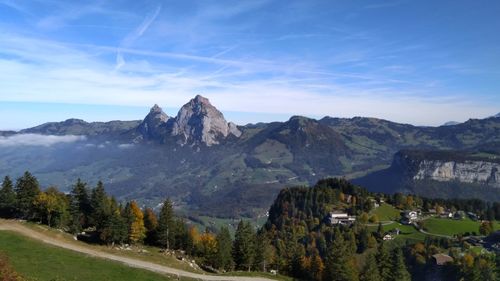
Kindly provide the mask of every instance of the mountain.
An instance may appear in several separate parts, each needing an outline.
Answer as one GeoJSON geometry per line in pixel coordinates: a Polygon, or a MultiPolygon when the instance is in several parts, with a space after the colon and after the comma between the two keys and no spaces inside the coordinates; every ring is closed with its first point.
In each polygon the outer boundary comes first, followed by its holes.
{"type": "Polygon", "coordinates": [[[442,126],[451,126],[460,124],[460,122],[454,121],[447,121],[449,122],[445,122],[442,126]]]}
{"type": "Polygon", "coordinates": [[[9,175],[16,177],[26,170],[32,171],[44,186],[55,185],[64,190],[70,189],[74,179],[79,177],[94,185],[99,180],[103,180],[108,191],[119,199],[135,199],[146,205],[155,206],[166,197],[171,197],[176,203],[177,208],[194,213],[229,217],[245,215],[252,216],[265,213],[272,200],[283,186],[312,184],[322,178],[333,176],[342,176],[348,178],[360,178],[378,171],[385,171],[393,162],[393,155],[402,150],[471,150],[481,146],[484,151],[495,152],[500,148],[500,118],[472,119],[454,126],[422,127],[365,117],[343,118],[326,117],[318,120],[295,115],[285,122],[262,123],[237,126],[226,120],[221,112],[204,97],[197,96],[181,107],[176,117],[167,116],[158,105],[153,106],[144,119],[136,121],[87,122],[76,119],[49,123],[17,132],[0,132],[0,175],[9,175]]]}
{"type": "Polygon", "coordinates": [[[477,198],[489,201],[500,201],[500,145],[494,144],[495,150],[485,145],[483,149],[474,149],[462,151],[422,150],[402,150],[395,154],[390,168],[375,172],[354,180],[356,184],[363,185],[372,191],[388,193],[401,192],[407,192],[429,197],[450,198],[477,198]]]}

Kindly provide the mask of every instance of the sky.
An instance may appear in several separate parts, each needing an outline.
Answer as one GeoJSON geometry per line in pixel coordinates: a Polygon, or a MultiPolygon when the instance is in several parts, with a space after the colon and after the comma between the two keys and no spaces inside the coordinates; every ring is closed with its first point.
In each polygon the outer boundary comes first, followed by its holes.
{"type": "Polygon", "coordinates": [[[366,116],[419,125],[439,125],[448,121],[464,121],[470,118],[484,118],[500,112],[500,4],[497,0],[474,1],[454,0],[388,0],[382,1],[304,0],[210,0],[200,1],[120,0],[112,1],[0,0],[0,129],[20,129],[51,121],[79,118],[89,121],[97,121],[142,119],[154,103],[159,104],[170,115],[175,115],[179,108],[197,94],[207,97],[230,120],[239,124],[286,120],[294,114],[317,118],[324,116],[343,117],[366,116]]]}

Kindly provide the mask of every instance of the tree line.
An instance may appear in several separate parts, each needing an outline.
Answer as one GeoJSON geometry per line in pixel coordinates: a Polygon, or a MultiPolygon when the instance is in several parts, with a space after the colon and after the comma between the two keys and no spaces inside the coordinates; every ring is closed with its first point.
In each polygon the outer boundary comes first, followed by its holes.
{"type": "Polygon", "coordinates": [[[4,178],[0,192],[0,217],[22,219],[39,222],[62,229],[76,235],[85,231],[89,241],[108,245],[128,243],[134,245],[146,244],[160,247],[169,251],[179,250],[195,258],[199,264],[212,271],[229,271],[233,270],[256,271],[276,270],[281,273],[300,279],[321,281],[340,280],[364,281],[393,280],[420,280],[433,269],[432,254],[448,251],[456,260],[443,269],[444,280],[494,280],[498,274],[500,259],[495,257],[452,251],[466,248],[464,242],[445,239],[427,239],[423,242],[401,244],[383,242],[384,230],[381,224],[374,230],[359,222],[348,225],[331,225],[327,219],[331,210],[341,210],[359,218],[373,209],[373,198],[382,199],[401,208],[430,207],[437,205],[463,207],[468,206],[473,210],[477,210],[475,201],[450,201],[430,200],[415,196],[398,194],[390,196],[371,193],[342,179],[323,179],[312,187],[284,188],[271,206],[268,220],[262,228],[257,229],[248,222],[240,220],[233,238],[228,228],[224,226],[215,233],[208,230],[200,231],[175,215],[172,202],[166,199],[157,212],[150,208],[142,208],[134,201],[120,202],[106,193],[102,181],[92,188],[78,178],[68,195],[50,187],[42,191],[37,179],[27,171],[14,183],[8,176],[4,178]]]}
{"type": "Polygon", "coordinates": [[[137,202],[133,201],[122,203],[106,193],[103,183],[99,181],[95,187],[91,188],[79,178],[67,195],[56,188],[50,187],[42,191],[37,178],[28,172],[26,172],[14,182],[8,175],[3,180],[0,192],[0,218],[14,218],[43,223],[51,227],[62,229],[75,235],[81,234],[83,230],[89,242],[112,245],[125,243],[135,245],[145,244],[160,247],[167,250],[180,250],[191,256],[196,257],[198,262],[208,268],[225,271],[234,269],[251,270],[258,268],[257,263],[265,264],[264,257],[260,257],[257,253],[259,245],[254,227],[248,222],[241,221],[237,228],[234,241],[227,227],[222,227],[216,234],[206,230],[200,233],[196,227],[188,225],[183,219],[176,216],[174,210],[172,202],[168,199],[164,201],[158,213],[149,208],[140,208],[137,202]]]}

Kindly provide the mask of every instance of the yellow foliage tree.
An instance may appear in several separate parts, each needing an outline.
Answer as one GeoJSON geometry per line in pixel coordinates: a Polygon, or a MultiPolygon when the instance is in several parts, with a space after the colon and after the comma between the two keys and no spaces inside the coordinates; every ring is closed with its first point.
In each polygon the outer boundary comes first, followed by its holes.
{"type": "Polygon", "coordinates": [[[129,241],[132,243],[136,243],[142,241],[145,237],[146,230],[144,224],[144,216],[141,210],[135,201],[131,201],[130,204],[130,210],[131,218],[129,228],[129,241]]]}

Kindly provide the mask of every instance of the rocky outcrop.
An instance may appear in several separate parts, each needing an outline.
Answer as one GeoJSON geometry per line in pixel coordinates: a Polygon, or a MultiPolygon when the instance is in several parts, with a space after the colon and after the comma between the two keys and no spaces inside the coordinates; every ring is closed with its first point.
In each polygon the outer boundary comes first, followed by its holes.
{"type": "Polygon", "coordinates": [[[451,182],[453,181],[465,183],[483,184],[491,187],[500,188],[500,163],[497,161],[476,160],[472,159],[461,158],[453,160],[448,157],[441,159],[436,159],[431,156],[429,160],[422,157],[412,157],[412,155],[400,152],[396,154],[392,167],[401,171],[414,180],[433,180],[441,182],[451,182]]]}
{"type": "Polygon", "coordinates": [[[178,141],[181,145],[190,144],[203,144],[207,146],[218,144],[224,139],[230,135],[238,137],[242,134],[241,133],[235,124],[227,122],[224,117],[223,114],[212,105],[207,98],[198,95],[193,99],[191,100],[181,108],[173,123],[171,134],[178,137],[178,141]]]}
{"type": "Polygon", "coordinates": [[[145,117],[141,124],[138,126],[137,130],[144,139],[151,140],[157,140],[162,138],[166,136],[168,132],[168,128],[167,124],[170,117],[165,113],[163,111],[156,103],[150,110],[149,114],[145,117]]]}

